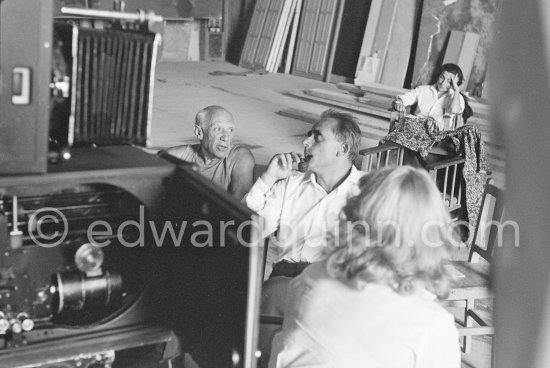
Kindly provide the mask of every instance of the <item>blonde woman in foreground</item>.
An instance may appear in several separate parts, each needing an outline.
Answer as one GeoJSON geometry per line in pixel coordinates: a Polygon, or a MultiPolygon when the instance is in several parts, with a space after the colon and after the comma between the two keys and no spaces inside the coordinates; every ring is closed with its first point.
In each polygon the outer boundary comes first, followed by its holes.
{"type": "Polygon", "coordinates": [[[359,183],[360,193],[349,200],[343,209],[338,234],[329,237],[325,261],[313,264],[291,282],[282,330],[274,337],[269,368],[303,367],[349,367],[449,368],[460,367],[460,353],[458,336],[453,317],[437,303],[436,298],[445,296],[449,291],[450,278],[444,266],[448,259],[454,242],[450,229],[450,218],[431,179],[426,172],[407,166],[374,172],[362,178],[359,183]]]}

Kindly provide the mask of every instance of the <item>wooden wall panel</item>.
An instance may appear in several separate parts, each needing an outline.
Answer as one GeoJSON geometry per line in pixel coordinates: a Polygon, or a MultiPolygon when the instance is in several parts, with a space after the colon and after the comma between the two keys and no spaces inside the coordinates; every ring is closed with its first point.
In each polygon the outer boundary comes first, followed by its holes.
{"type": "Polygon", "coordinates": [[[240,65],[244,67],[254,68],[254,61],[259,42],[260,42],[261,35],[270,5],[271,0],[257,0],[254,11],[246,38],[246,39],[241,56],[240,65]]]}
{"type": "Polygon", "coordinates": [[[356,75],[360,81],[365,82],[370,81],[396,87],[403,87],[409,66],[409,60],[412,48],[416,13],[419,6],[419,0],[376,0],[372,2],[357,67],[356,75]]]}
{"type": "Polygon", "coordinates": [[[300,30],[296,46],[293,74],[300,75],[309,78],[322,80],[326,73],[327,61],[330,50],[336,10],[338,2],[337,0],[305,0],[302,16],[300,30]]]}
{"type": "Polygon", "coordinates": [[[310,56],[312,51],[317,24],[317,20],[321,5],[320,1],[312,0],[305,0],[303,6],[299,33],[296,45],[293,74],[305,76],[308,72],[310,56]]]}
{"type": "Polygon", "coordinates": [[[266,68],[269,56],[274,40],[277,28],[278,27],[283,7],[286,1],[276,0],[272,0],[269,5],[266,19],[259,41],[258,47],[254,61],[254,65],[259,68],[266,68]]]}
{"type": "Polygon", "coordinates": [[[317,30],[315,36],[309,70],[309,74],[322,78],[324,77],[327,64],[327,57],[329,53],[334,25],[337,0],[322,0],[321,8],[319,14],[317,30]]]}
{"type": "Polygon", "coordinates": [[[396,4],[397,8],[392,22],[393,26],[388,38],[383,57],[381,61],[379,79],[379,83],[397,87],[403,87],[409,63],[414,31],[417,2],[412,0],[400,0],[396,4]]]}
{"type": "MultiPolygon", "coordinates": [[[[372,44],[371,55],[378,50],[378,55],[382,60],[386,50],[389,37],[390,38],[394,22],[395,22],[395,15],[397,11],[399,5],[399,0],[384,0],[382,6],[379,16],[378,23],[374,36],[373,42],[372,44]]],[[[410,0],[404,0],[407,1],[412,1],[410,0]]]]}
{"type": "Polygon", "coordinates": [[[268,59],[266,70],[269,72],[276,73],[281,62],[284,49],[288,36],[290,25],[294,16],[297,0],[285,0],[282,10],[274,40],[268,59]]]}

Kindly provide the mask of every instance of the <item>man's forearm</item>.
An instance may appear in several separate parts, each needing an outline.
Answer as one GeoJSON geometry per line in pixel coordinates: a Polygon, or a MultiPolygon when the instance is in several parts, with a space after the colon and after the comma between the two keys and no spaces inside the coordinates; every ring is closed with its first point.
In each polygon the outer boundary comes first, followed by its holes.
{"type": "Polygon", "coordinates": [[[459,91],[455,91],[451,102],[451,113],[456,114],[458,114],[462,112],[461,100],[461,96],[459,91]]]}
{"type": "Polygon", "coordinates": [[[253,185],[247,195],[243,198],[243,202],[252,210],[262,217],[262,236],[265,237],[271,234],[277,229],[281,212],[282,199],[281,196],[283,194],[276,190],[280,188],[273,188],[273,185],[269,186],[265,184],[261,176],[253,185]]]}
{"type": "Polygon", "coordinates": [[[263,175],[257,179],[243,199],[243,202],[251,209],[256,212],[259,212],[263,210],[267,202],[266,193],[270,190],[273,185],[268,185],[262,180],[263,175]]]}

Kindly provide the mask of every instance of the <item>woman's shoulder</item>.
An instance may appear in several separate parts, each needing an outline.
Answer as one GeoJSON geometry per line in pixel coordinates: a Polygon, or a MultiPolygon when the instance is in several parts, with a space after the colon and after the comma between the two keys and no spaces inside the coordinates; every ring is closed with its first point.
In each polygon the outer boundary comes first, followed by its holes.
{"type": "Polygon", "coordinates": [[[330,276],[327,270],[325,261],[318,261],[320,262],[315,262],[310,265],[298,276],[294,278],[291,282],[292,285],[296,287],[303,286],[307,285],[308,290],[314,289],[324,288],[328,285],[334,285],[340,281],[335,279],[330,276]]]}
{"type": "Polygon", "coordinates": [[[422,319],[428,321],[432,324],[439,325],[454,325],[454,316],[446,310],[437,300],[436,296],[430,292],[424,289],[420,289],[410,296],[416,301],[414,303],[419,311],[419,314],[423,314],[422,319]]]}

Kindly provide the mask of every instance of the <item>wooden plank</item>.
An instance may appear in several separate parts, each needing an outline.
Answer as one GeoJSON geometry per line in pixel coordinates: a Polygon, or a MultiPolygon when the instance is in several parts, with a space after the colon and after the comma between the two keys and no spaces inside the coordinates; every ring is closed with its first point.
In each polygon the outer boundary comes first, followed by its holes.
{"type": "Polygon", "coordinates": [[[193,22],[190,37],[188,52],[188,61],[200,61],[200,26],[199,22],[193,22]]]}
{"type": "Polygon", "coordinates": [[[295,4],[295,0],[285,0],[283,4],[282,10],[277,23],[276,27],[275,34],[269,53],[266,69],[269,72],[276,72],[277,66],[277,62],[279,59],[279,54],[284,44],[288,30],[290,19],[290,15],[292,14],[295,4]]]}
{"type": "Polygon", "coordinates": [[[358,98],[350,94],[344,93],[340,91],[336,91],[319,88],[311,88],[313,89],[308,89],[303,92],[306,94],[327,99],[351,104],[357,104],[358,98]]]}
{"type": "Polygon", "coordinates": [[[287,3],[276,0],[272,0],[269,6],[264,26],[261,33],[256,54],[254,58],[254,66],[257,67],[266,68],[270,52],[271,51],[278,25],[283,11],[283,6],[287,3]]]}
{"type": "Polygon", "coordinates": [[[294,63],[293,74],[308,78],[322,80],[325,74],[331,36],[334,25],[337,0],[305,0],[297,44],[297,51],[295,55],[294,63]]]}
{"type": "Polygon", "coordinates": [[[289,35],[294,18],[296,13],[296,9],[300,0],[293,0],[292,6],[289,13],[285,27],[281,44],[278,53],[277,60],[274,72],[277,72],[281,64],[284,54],[285,48],[290,41],[289,39],[289,35]]]}
{"type": "MultiPolygon", "coordinates": [[[[372,141],[371,145],[377,145],[379,140],[383,138],[387,132],[388,125],[382,125],[374,124],[370,121],[372,120],[366,121],[358,118],[358,124],[361,129],[362,137],[366,138],[372,141]]],[[[320,119],[320,114],[311,113],[307,111],[293,108],[279,110],[276,114],[283,116],[306,122],[306,123],[313,124],[317,123],[320,119]]]]}
{"type": "Polygon", "coordinates": [[[317,29],[315,35],[311,58],[309,66],[308,74],[323,79],[325,75],[327,66],[327,61],[330,49],[330,42],[334,27],[336,11],[337,0],[322,0],[321,8],[319,14],[317,29]]]}
{"type": "Polygon", "coordinates": [[[364,95],[366,92],[383,96],[391,97],[408,92],[410,91],[407,89],[389,86],[381,84],[375,83],[369,83],[359,86],[353,84],[347,83],[338,83],[337,86],[340,89],[345,90],[352,93],[364,95]]]}
{"type": "Polygon", "coordinates": [[[337,101],[321,97],[314,96],[303,91],[299,90],[299,91],[290,92],[289,95],[305,99],[311,101],[319,102],[327,105],[340,107],[359,112],[364,113],[371,115],[388,119],[388,125],[385,129],[386,133],[389,127],[389,123],[390,111],[388,110],[370,106],[365,104],[363,105],[355,102],[349,101],[337,101]]]}
{"type": "Polygon", "coordinates": [[[377,68],[375,82],[380,82],[382,67],[386,61],[389,45],[389,44],[394,27],[396,15],[399,3],[399,0],[392,0],[388,1],[385,1],[383,6],[379,25],[373,46],[380,58],[380,66],[377,68]]]}
{"type": "Polygon", "coordinates": [[[316,124],[320,119],[320,115],[308,112],[303,110],[292,108],[285,109],[275,112],[279,115],[292,118],[298,120],[303,121],[310,124],[316,124]]]}
{"type": "Polygon", "coordinates": [[[240,66],[248,68],[254,68],[254,61],[262,31],[267,15],[268,8],[271,0],[257,0],[255,6],[251,21],[241,55],[240,66]]]}
{"type": "Polygon", "coordinates": [[[390,98],[374,94],[365,94],[364,96],[358,97],[357,96],[357,101],[360,103],[387,109],[391,109],[392,105],[393,98],[390,98]]]}
{"type": "Polygon", "coordinates": [[[385,50],[380,64],[378,81],[383,84],[398,87],[403,87],[408,67],[413,40],[415,15],[416,11],[416,1],[404,0],[396,2],[396,8],[394,13],[394,17],[385,50]]]}
{"type": "Polygon", "coordinates": [[[318,15],[321,3],[319,1],[309,0],[304,0],[297,42],[296,45],[296,52],[294,57],[292,74],[307,77],[309,69],[309,61],[311,57],[316,29],[318,15]]]}
{"type": "Polygon", "coordinates": [[[290,37],[286,60],[285,65],[284,73],[289,75],[291,68],[292,62],[295,49],[296,41],[297,34],[301,11],[303,3],[303,0],[297,0],[296,8],[293,19],[292,29],[290,37]]]}
{"type": "Polygon", "coordinates": [[[273,46],[273,57],[270,64],[268,64],[268,72],[276,73],[280,65],[282,58],[283,53],[287,40],[290,27],[295,10],[297,0],[287,0],[288,6],[284,11],[281,17],[281,24],[279,25],[278,36],[273,46]]]}
{"type": "Polygon", "coordinates": [[[469,81],[472,69],[477,54],[478,44],[479,46],[480,35],[475,33],[466,32],[460,54],[457,63],[461,68],[463,72],[464,76],[464,85],[467,86],[469,81]]]}
{"type": "Polygon", "coordinates": [[[348,83],[343,83],[338,83],[336,84],[337,88],[343,90],[352,94],[356,96],[362,96],[364,95],[364,91],[358,86],[354,84],[348,83]]]}

